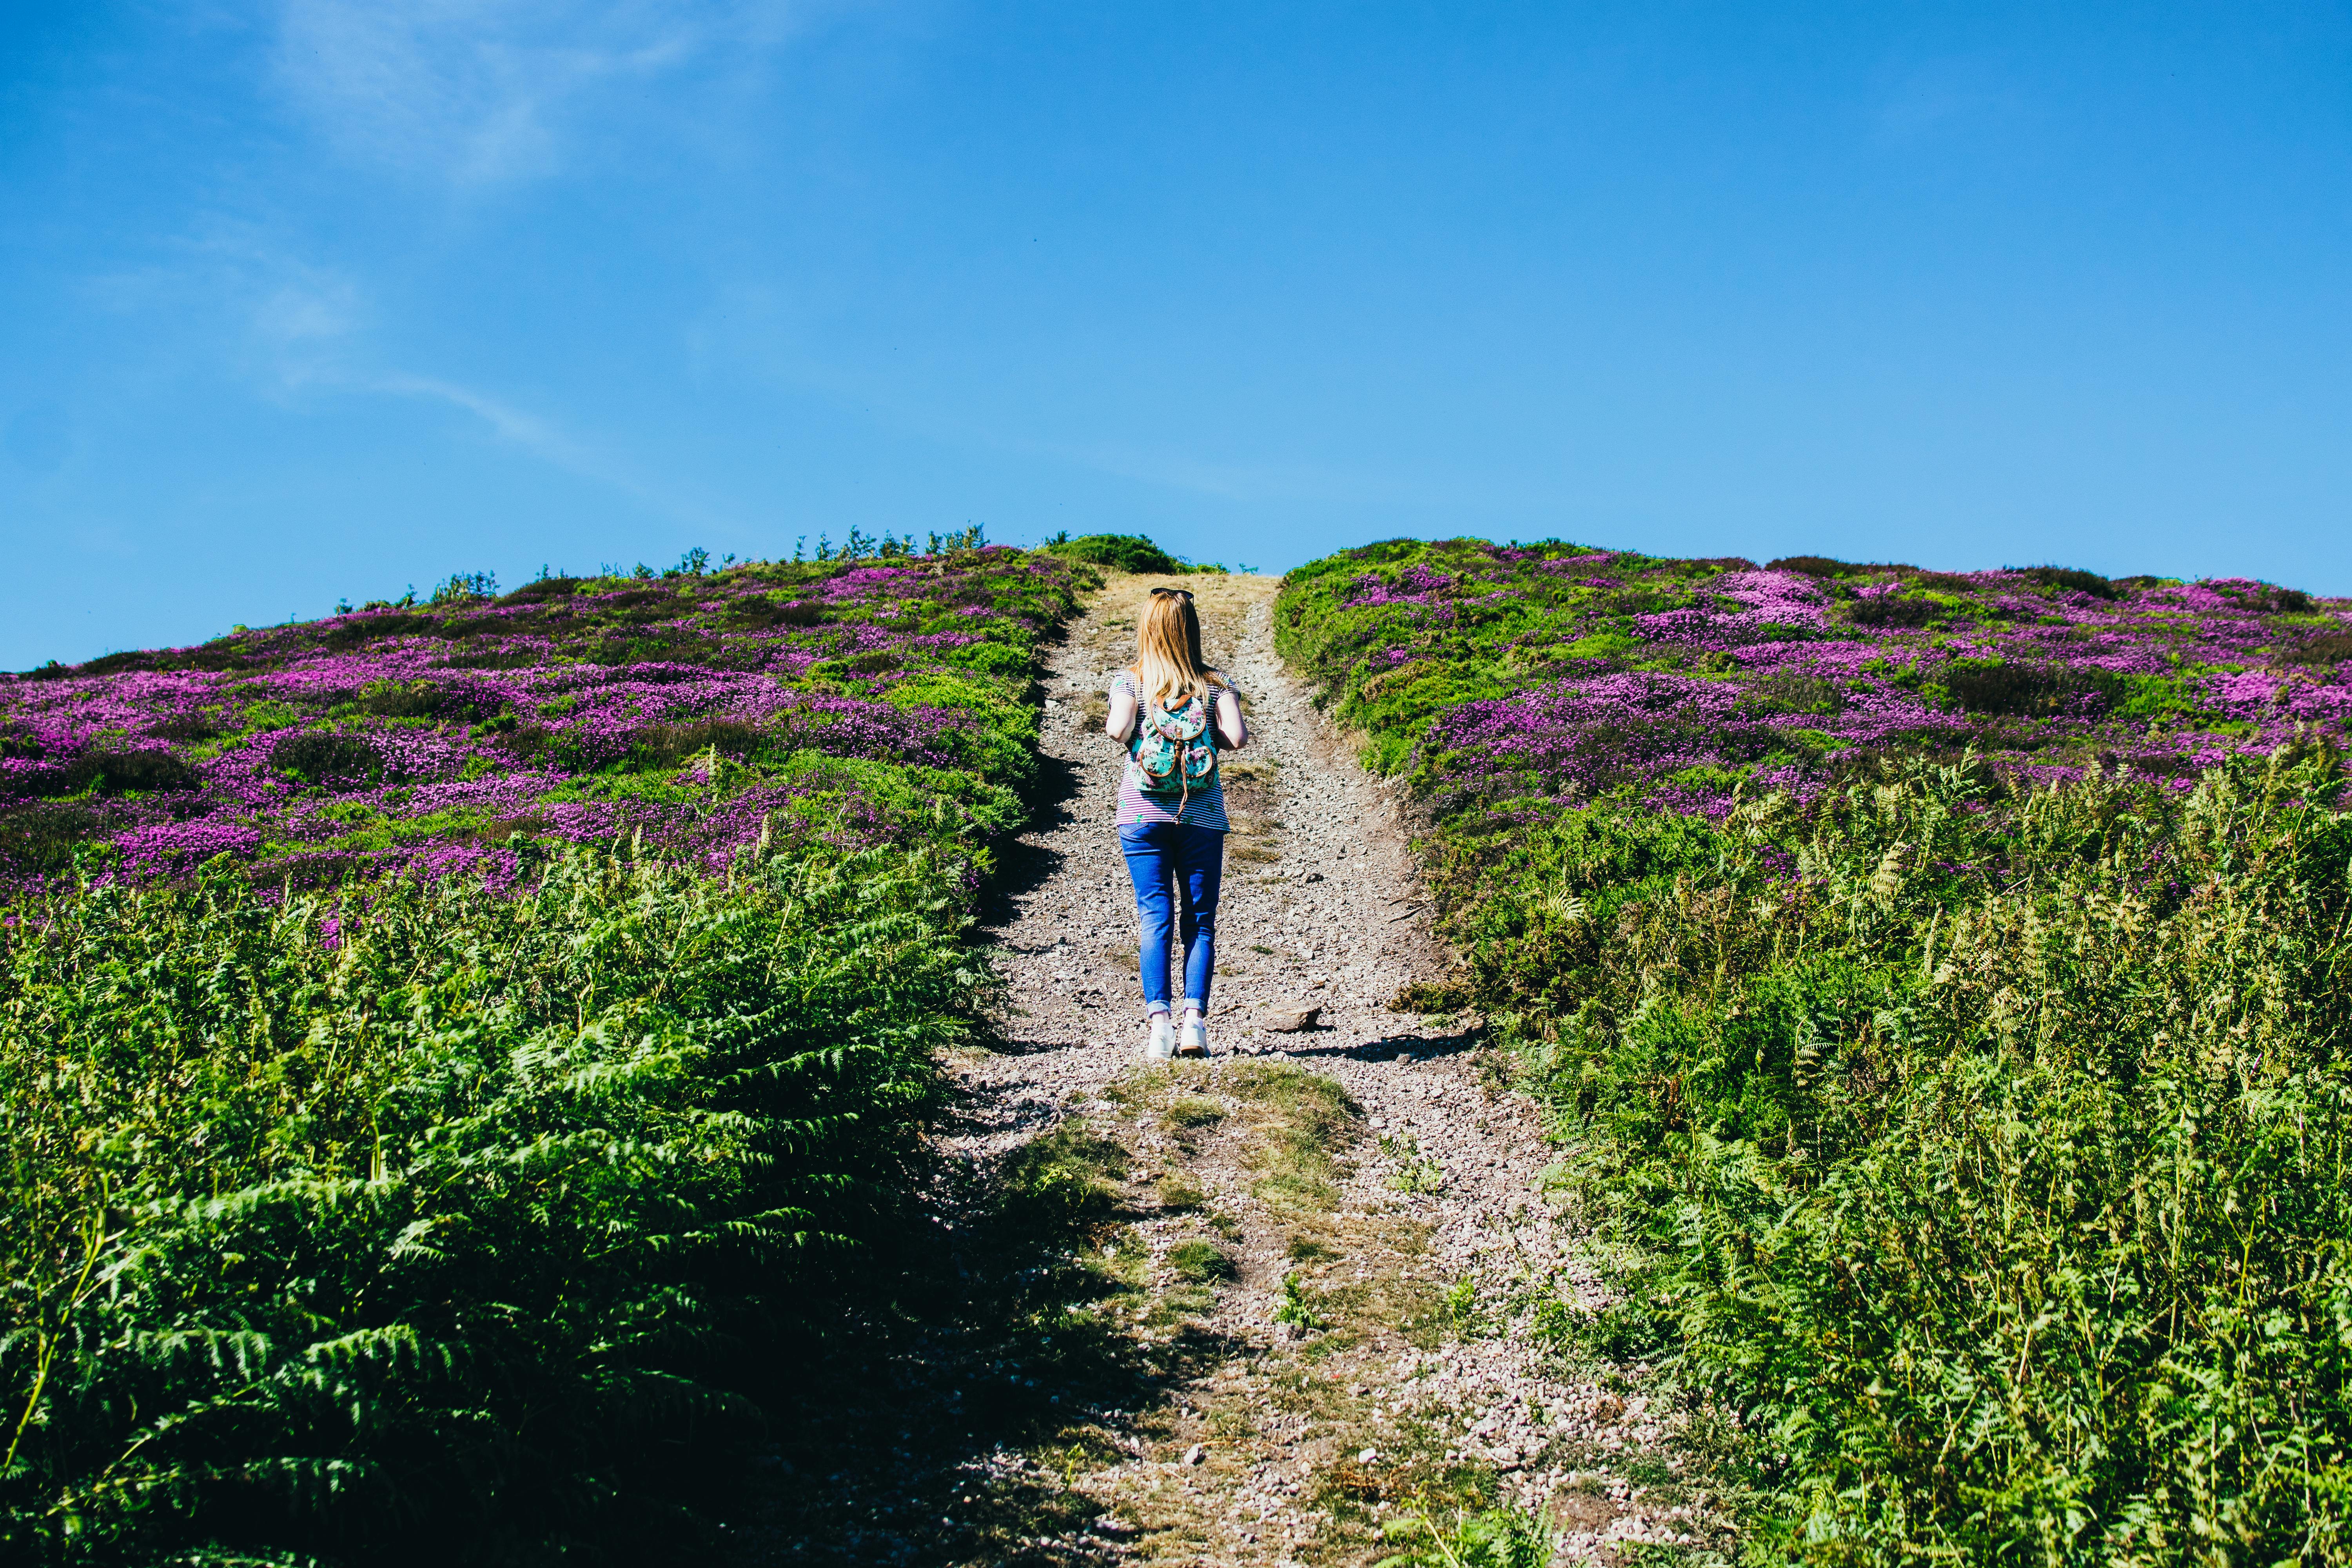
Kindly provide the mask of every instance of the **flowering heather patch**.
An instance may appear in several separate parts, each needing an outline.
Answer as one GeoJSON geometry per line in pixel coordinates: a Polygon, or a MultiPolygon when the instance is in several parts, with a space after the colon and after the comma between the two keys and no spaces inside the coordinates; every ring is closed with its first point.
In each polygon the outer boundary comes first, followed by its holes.
{"type": "Polygon", "coordinates": [[[666,1562],[725,1554],[717,1525],[763,1415],[848,1314],[896,1293],[935,1228],[920,1222],[945,1047],[969,1037],[991,987],[966,926],[991,836],[1016,826],[1036,758],[1036,650],[1098,578],[1084,563],[971,543],[912,554],[538,583],[499,598],[487,578],[454,579],[436,598],[0,679],[0,1562],[666,1562]]]}
{"type": "Polygon", "coordinates": [[[1684,1482],[1738,1490],[1743,1560],[1841,1563],[2341,1562],[2352,1553],[2352,843],[2341,747],[2352,700],[2352,605],[2241,579],[2181,584],[2045,568],[1956,574],[1821,561],[1675,561],[1572,548],[1399,542],[1343,553],[1290,574],[1276,608],[1280,644],[1368,734],[1370,763],[1410,777],[1428,810],[1419,847],[1459,974],[1398,999],[1422,1011],[1475,1008],[1566,1146],[1560,1168],[1619,1289],[1599,1315],[1565,1298],[1538,1303],[1535,1332],[1644,1363],[1655,1403],[1736,1415],[1688,1455],[1684,1482]]]}
{"type": "Polygon", "coordinates": [[[1037,641],[1071,612],[1091,570],[1049,554],[984,546],[894,559],[757,563],[657,578],[548,578],[505,595],[373,608],[309,623],[240,632],[192,647],[118,654],[0,679],[0,881],[27,889],[68,873],[79,858],[99,877],[153,880],[227,853],[265,879],[318,882],[357,871],[471,872],[510,882],[547,841],[585,843],[626,835],[653,851],[713,864],[757,839],[814,838],[849,848],[916,838],[978,837],[1011,826],[1034,756],[1034,714],[1026,700],[1037,641]]]}
{"type": "Polygon", "coordinates": [[[2339,736],[2352,717],[2352,605],[2241,578],[2183,584],[2044,568],[1952,574],[1804,558],[1759,568],[1746,560],[1675,560],[1570,546],[1402,542],[1345,552],[1292,574],[1284,591],[1284,649],[1333,690],[1344,718],[1370,731],[1376,767],[1412,768],[1417,786],[1450,805],[1481,797],[1567,804],[1616,795],[1720,817],[1738,792],[1782,791],[1801,798],[1889,754],[1957,757],[1971,748],[1990,763],[2041,778],[2074,777],[2094,762],[2186,789],[2198,771],[2231,755],[2267,752],[2302,730],[2339,736]]]}

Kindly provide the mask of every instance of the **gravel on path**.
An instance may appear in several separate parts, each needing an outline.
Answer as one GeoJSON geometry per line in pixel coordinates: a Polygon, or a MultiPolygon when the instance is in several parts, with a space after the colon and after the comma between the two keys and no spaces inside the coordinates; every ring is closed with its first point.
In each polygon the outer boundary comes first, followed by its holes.
{"type": "Polygon", "coordinates": [[[1129,1451],[1065,1479],[1103,1508],[1090,1554],[1141,1561],[1260,1563],[1370,1562],[1398,1548],[1378,1541],[1381,1523],[1448,1496],[1441,1479],[1475,1474],[1555,1521],[1563,1562],[1613,1559],[1622,1542],[1686,1542],[1711,1531],[1704,1495],[1685,1490],[1639,1367],[1569,1370],[1531,1329],[1545,1300],[1591,1307],[1601,1299],[1568,1231],[1542,1197],[1549,1151],[1533,1105],[1503,1085],[1472,1028],[1388,1010],[1402,987],[1445,974],[1393,794],[1363,771],[1273,652],[1274,578],[1195,575],[1180,580],[1196,595],[1211,654],[1245,695],[1254,742],[1227,761],[1230,835],[1209,1062],[1143,1068],[1133,898],[1112,823],[1121,749],[1100,731],[1108,678],[1131,658],[1135,611],[1159,578],[1116,577],[1055,654],[1041,744],[1068,782],[1068,797],[1010,854],[990,934],[1009,991],[1000,1047],[960,1059],[968,1110],[958,1149],[982,1165],[1075,1117],[1126,1148],[1139,1286],[1173,1303],[1132,1329],[1228,1347],[1159,1409],[1116,1413],[1129,1451]],[[1279,1180],[1304,1072],[1338,1085],[1323,1174],[1279,1180]],[[1268,1013],[1317,1006],[1318,1026],[1294,1034],[1259,1026],[1268,1013]],[[1224,1279],[1200,1282],[1202,1247],[1223,1258],[1224,1279]]]}

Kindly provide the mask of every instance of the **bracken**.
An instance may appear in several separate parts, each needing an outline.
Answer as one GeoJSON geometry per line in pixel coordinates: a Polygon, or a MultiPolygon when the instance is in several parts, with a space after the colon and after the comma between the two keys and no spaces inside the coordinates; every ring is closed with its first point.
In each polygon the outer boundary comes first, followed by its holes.
{"type": "Polygon", "coordinates": [[[1087,567],[963,538],[925,554],[782,563],[541,583],[496,601],[485,574],[452,576],[433,599],[0,680],[0,1559],[13,1564],[709,1562],[749,1455],[847,1322],[898,1289],[891,1250],[919,1247],[941,1047],[968,1034],[993,984],[966,934],[994,840],[1019,824],[1036,754],[1037,650],[1097,579],[1087,567]]]}
{"type": "Polygon", "coordinates": [[[1388,542],[1293,572],[1276,617],[1283,647],[1367,735],[1367,760],[1410,779],[1442,928],[1467,962],[1465,985],[1551,1110],[1564,1176],[1618,1265],[1621,1303],[1598,1320],[1555,1302],[1538,1323],[1669,1371],[1685,1394],[1737,1413],[1748,1553],[1758,1561],[2204,1563],[2342,1560],[2352,1548],[2352,840],[2338,751],[2352,689],[2316,650],[2347,635],[2345,605],[2243,580],[2082,582],[2069,570],[1940,574],[1801,557],[1765,572],[1552,545],[1388,542]],[[1849,607],[1899,595],[1940,605],[1932,626],[1868,625],[1849,607]]]}

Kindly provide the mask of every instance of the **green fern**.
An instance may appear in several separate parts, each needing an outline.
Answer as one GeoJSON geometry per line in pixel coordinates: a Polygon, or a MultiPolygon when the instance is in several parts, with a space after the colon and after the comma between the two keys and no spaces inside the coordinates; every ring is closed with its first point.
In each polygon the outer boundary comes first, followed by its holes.
{"type": "Polygon", "coordinates": [[[1544,1517],[1525,1508],[1508,1507],[1477,1511],[1460,1510],[1443,1521],[1423,1508],[1386,1521],[1382,1536],[1404,1544],[1406,1550],[1381,1560],[1375,1568],[1549,1568],[1558,1545],[1557,1534],[1544,1517]]]}
{"type": "Polygon", "coordinates": [[[940,1087],[934,1054],[959,1037],[987,980],[963,944],[960,865],[921,850],[813,856],[744,860],[716,879],[614,855],[564,854],[518,897],[447,884],[277,897],[223,869],[179,889],[90,888],[20,911],[0,934],[0,1138],[11,1223],[0,1233],[0,1405],[12,1454],[0,1473],[0,1560],[34,1563],[301,1562],[364,1545],[365,1561],[503,1562],[551,1553],[629,1561],[697,1539],[680,1464],[755,1433],[751,1347],[800,1345],[856,1278],[856,1255],[903,1207],[940,1087]],[[317,939],[328,914],[343,918],[340,947],[317,939]]]}

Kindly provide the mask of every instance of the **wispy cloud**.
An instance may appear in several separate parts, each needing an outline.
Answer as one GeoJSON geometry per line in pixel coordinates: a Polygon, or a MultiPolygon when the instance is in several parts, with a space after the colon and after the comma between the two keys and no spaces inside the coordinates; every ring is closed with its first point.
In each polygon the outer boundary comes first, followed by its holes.
{"type": "Polygon", "coordinates": [[[408,374],[390,374],[353,378],[342,389],[438,402],[472,416],[495,438],[555,468],[627,494],[656,513],[724,532],[739,531],[738,521],[680,495],[677,488],[649,479],[604,444],[585,442],[570,434],[560,423],[476,388],[438,377],[408,374]]]}
{"type": "Polygon", "coordinates": [[[187,320],[209,317],[221,324],[223,357],[241,381],[272,402],[296,409],[335,399],[387,396],[436,403],[460,412],[494,440],[558,469],[623,492],[659,514],[712,528],[731,528],[732,521],[638,470],[611,441],[576,437],[561,421],[455,379],[397,368],[402,355],[386,350],[382,325],[362,280],[346,272],[310,262],[251,227],[219,224],[204,237],[185,242],[179,264],[142,268],[93,280],[91,295],[112,309],[187,320]]]}
{"type": "Polygon", "coordinates": [[[761,48],[787,37],[801,9],[790,0],[285,0],[277,54],[278,78],[292,101],[347,153],[417,174],[478,185],[549,174],[562,166],[562,128],[603,93],[710,58],[723,49],[761,48]]]}
{"type": "Polygon", "coordinates": [[[212,217],[194,234],[164,240],[147,264],[96,274],[83,282],[84,298],[105,310],[167,321],[178,329],[194,329],[236,374],[274,397],[341,374],[349,345],[369,325],[370,312],[362,284],[349,272],[305,260],[259,225],[212,217]]]}
{"type": "Polygon", "coordinates": [[[357,286],[348,278],[313,270],[306,277],[280,280],[253,306],[253,326],[263,340],[284,349],[331,341],[343,337],[356,326],[359,311],[357,286]]]}
{"type": "Polygon", "coordinates": [[[568,436],[555,422],[471,387],[436,377],[404,373],[365,377],[352,384],[352,389],[441,402],[473,416],[496,437],[563,469],[618,486],[646,498],[644,488],[618,475],[613,464],[590,447],[568,436]]]}
{"type": "Polygon", "coordinates": [[[771,287],[741,283],[722,289],[687,331],[686,341],[698,371],[707,374],[739,374],[817,396],[919,438],[969,450],[1001,453],[1099,473],[1160,489],[1244,503],[1284,502],[1438,507],[1484,500],[1484,493],[1463,486],[1431,486],[1386,473],[1276,457],[1264,459],[1193,450],[1169,444],[1074,439],[1059,429],[1050,436],[994,397],[946,395],[928,379],[898,374],[882,365],[829,353],[816,342],[816,313],[771,287]]]}

